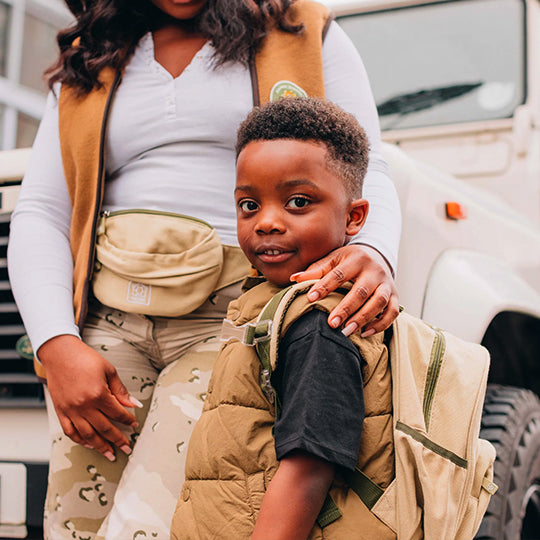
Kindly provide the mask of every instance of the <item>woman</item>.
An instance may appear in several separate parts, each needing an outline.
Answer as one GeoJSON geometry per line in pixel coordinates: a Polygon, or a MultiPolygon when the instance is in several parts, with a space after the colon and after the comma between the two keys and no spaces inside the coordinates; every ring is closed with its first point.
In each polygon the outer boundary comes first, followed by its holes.
{"type": "MultiPolygon", "coordinates": [[[[37,358],[46,372],[48,408],[53,442],[44,530],[47,538],[168,538],[169,523],[183,479],[183,461],[187,439],[201,408],[228,301],[238,295],[245,268],[238,256],[233,198],[235,131],[255,102],[270,99],[275,92],[302,94],[313,78],[315,90],[355,114],[366,131],[372,147],[364,194],[371,204],[371,218],[354,244],[341,248],[294,279],[323,278],[311,291],[312,300],[352,278],[356,285],[329,317],[329,324],[350,333],[360,326],[368,336],[387,327],[398,313],[397,299],[392,274],[396,261],[400,227],[397,197],[379,153],[380,141],[378,122],[367,78],[357,52],[335,23],[328,23],[325,9],[304,1],[277,0],[67,0],[77,22],[59,35],[60,57],[49,72],[51,92],[13,218],[9,254],[9,266],[13,289],[37,358]],[[149,307],[160,291],[140,277],[123,279],[132,288],[118,296],[107,240],[119,215],[135,220],[124,237],[130,257],[144,242],[171,238],[170,228],[153,234],[155,222],[171,219],[185,222],[178,214],[209,223],[219,233],[221,260],[219,278],[187,311],[180,309],[167,292],[155,310],[149,307]],[[287,75],[272,81],[280,47],[289,39],[300,44],[295,68],[305,73],[298,84],[287,75]],[[27,267],[27,253],[32,253],[32,268],[27,267]],[[311,54],[309,62],[302,63],[302,54],[311,54]]],[[[191,295],[205,279],[201,271],[193,285],[183,286],[191,295]]]]}

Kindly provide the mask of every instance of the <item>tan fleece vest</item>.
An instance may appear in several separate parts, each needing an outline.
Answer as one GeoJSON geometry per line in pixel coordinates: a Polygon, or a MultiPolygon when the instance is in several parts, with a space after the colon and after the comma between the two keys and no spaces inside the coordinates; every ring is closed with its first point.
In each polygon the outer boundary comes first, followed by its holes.
{"type": "MultiPolygon", "coordinates": [[[[260,363],[254,348],[231,339],[221,350],[214,368],[202,414],[191,437],[186,460],[186,478],[173,519],[172,538],[179,540],[235,539],[246,540],[251,536],[265,491],[278,467],[272,432],[276,412],[260,388],[260,363]]],[[[357,467],[384,490],[394,478],[394,464],[391,380],[387,349],[383,342],[384,337],[380,334],[367,339],[361,339],[355,335],[351,339],[358,347],[365,362],[363,369],[366,416],[364,424],[357,467]]],[[[316,524],[308,539],[349,540],[395,540],[397,536],[370,511],[342,477],[336,476],[329,493],[343,515],[323,529],[316,524]]],[[[229,306],[228,318],[238,326],[255,319],[265,305],[279,289],[265,282],[250,290],[229,306]]],[[[299,317],[314,307],[303,295],[294,300],[288,309],[283,328],[283,333],[299,317]]],[[[333,292],[329,297],[316,303],[316,308],[329,312],[342,297],[333,292]]]]}

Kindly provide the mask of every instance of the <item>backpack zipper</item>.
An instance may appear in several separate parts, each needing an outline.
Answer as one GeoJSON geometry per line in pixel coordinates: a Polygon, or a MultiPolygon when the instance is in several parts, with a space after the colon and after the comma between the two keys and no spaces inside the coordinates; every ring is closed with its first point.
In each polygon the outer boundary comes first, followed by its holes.
{"type": "Polygon", "coordinates": [[[436,388],[441,369],[446,346],[444,335],[440,330],[434,329],[435,335],[430,355],[430,362],[428,368],[424,393],[423,409],[426,431],[429,430],[430,417],[436,388]]]}

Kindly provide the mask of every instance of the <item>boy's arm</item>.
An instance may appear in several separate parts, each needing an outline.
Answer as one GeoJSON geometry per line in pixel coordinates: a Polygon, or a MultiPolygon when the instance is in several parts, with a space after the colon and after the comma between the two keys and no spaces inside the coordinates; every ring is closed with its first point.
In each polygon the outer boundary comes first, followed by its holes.
{"type": "Polygon", "coordinates": [[[261,508],[251,540],[301,540],[307,538],[321,509],[334,476],[334,467],[331,463],[304,452],[295,452],[288,455],[281,460],[277,471],[269,485],[263,500],[261,508]]]}
{"type": "Polygon", "coordinates": [[[357,461],[364,416],[363,388],[360,352],[340,331],[330,329],[326,321],[327,313],[315,309],[305,314],[293,323],[282,338],[278,351],[279,362],[272,376],[272,383],[281,404],[274,428],[275,446],[279,467],[264,496],[252,540],[305,540],[311,532],[334,477],[335,466],[353,471],[357,461]]]}

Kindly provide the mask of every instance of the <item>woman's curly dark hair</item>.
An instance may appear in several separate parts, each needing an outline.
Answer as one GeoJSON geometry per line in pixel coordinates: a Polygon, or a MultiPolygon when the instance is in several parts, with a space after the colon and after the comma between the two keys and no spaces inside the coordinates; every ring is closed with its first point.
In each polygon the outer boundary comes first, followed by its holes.
{"type": "Polygon", "coordinates": [[[314,98],[300,98],[286,97],[253,109],[239,127],[237,134],[236,149],[237,157],[245,146],[254,141],[262,141],[288,139],[321,143],[327,147],[327,165],[343,182],[351,198],[361,197],[363,182],[367,170],[369,155],[369,143],[365,132],[354,116],[332,102],[314,98]]]}
{"type": "MultiPolygon", "coordinates": [[[[57,61],[46,72],[50,88],[57,82],[74,87],[84,94],[99,86],[98,75],[104,67],[119,69],[124,67],[142,36],[151,29],[150,23],[158,12],[151,0],[64,0],[75,17],[75,23],[70,27],[59,32],[57,39],[60,51],[57,61]]],[[[294,24],[287,18],[287,11],[296,0],[209,0],[197,20],[198,30],[209,40],[215,49],[215,66],[230,62],[239,62],[247,64],[272,25],[292,33],[302,33],[303,26],[294,24]]]]}

